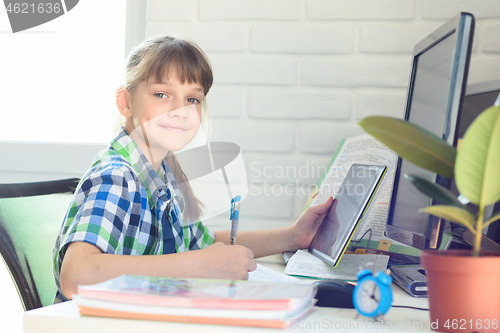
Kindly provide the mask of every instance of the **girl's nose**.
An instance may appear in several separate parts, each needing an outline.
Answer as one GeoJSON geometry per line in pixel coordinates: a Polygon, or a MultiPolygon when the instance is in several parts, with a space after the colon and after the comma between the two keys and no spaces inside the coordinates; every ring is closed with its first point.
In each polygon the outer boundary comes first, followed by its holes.
{"type": "Polygon", "coordinates": [[[186,106],[182,105],[174,105],[174,109],[168,112],[168,115],[171,117],[184,118],[188,118],[188,113],[189,111],[186,106]]]}

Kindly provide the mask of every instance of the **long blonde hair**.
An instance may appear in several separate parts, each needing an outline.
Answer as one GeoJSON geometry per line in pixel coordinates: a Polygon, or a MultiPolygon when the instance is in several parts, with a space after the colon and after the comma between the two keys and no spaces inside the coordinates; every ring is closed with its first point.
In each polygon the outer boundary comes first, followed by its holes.
{"type": "MultiPolygon", "coordinates": [[[[182,84],[186,83],[196,83],[202,85],[205,97],[212,86],[213,80],[212,68],[205,53],[193,42],[167,36],[161,36],[146,40],[136,47],[129,55],[126,62],[123,87],[130,91],[134,89],[138,83],[152,79],[160,82],[174,72],[182,84]]],[[[169,153],[164,160],[170,168],[178,184],[185,201],[184,220],[191,221],[196,221],[200,218],[204,204],[197,199],[181,166],[174,153],[169,153]]],[[[205,117],[209,119],[206,104],[206,97],[203,101],[205,117]]],[[[116,126],[122,125],[123,118],[119,119],[116,126]]]]}

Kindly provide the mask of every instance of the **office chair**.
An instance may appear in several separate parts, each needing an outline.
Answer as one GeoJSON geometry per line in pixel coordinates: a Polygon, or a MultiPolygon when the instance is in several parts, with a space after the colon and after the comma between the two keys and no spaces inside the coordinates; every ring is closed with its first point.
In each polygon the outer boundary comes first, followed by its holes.
{"type": "Polygon", "coordinates": [[[0,184],[0,254],[5,262],[16,287],[25,311],[52,304],[56,293],[56,286],[54,282],[52,252],[59,231],[73,194],[78,184],[78,178],[27,183],[0,184]]]}

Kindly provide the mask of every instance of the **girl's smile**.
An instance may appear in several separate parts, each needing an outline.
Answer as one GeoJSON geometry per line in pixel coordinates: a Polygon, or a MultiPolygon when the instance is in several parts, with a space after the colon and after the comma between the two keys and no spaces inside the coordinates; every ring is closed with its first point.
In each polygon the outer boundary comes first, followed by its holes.
{"type": "Polygon", "coordinates": [[[185,132],[186,130],[185,128],[181,127],[177,127],[165,125],[159,125],[163,128],[167,130],[169,130],[173,132],[185,132]]]}

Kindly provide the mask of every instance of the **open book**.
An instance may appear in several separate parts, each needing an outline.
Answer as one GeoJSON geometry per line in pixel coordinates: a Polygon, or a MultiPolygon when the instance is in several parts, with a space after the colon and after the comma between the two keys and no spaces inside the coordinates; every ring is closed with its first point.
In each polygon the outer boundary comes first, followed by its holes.
{"type": "Polygon", "coordinates": [[[389,256],[381,254],[344,254],[338,266],[333,267],[304,250],[299,250],[291,257],[284,271],[285,274],[320,279],[338,279],[348,281],[353,281],[357,280],[357,274],[360,268],[367,269],[374,273],[378,271],[386,271],[389,258],[389,256]]]}
{"type": "Polygon", "coordinates": [[[371,205],[371,211],[363,217],[357,230],[352,239],[350,247],[355,248],[359,247],[363,248],[367,248],[368,244],[368,239],[370,239],[370,249],[413,256],[419,256],[420,250],[392,240],[384,236],[384,234],[392,192],[395,171],[393,167],[397,160],[397,154],[390,150],[384,145],[369,135],[365,134],[359,136],[343,139],[339,145],[327,168],[327,170],[319,182],[317,192],[304,207],[313,206],[322,203],[330,196],[335,196],[343,181],[343,177],[352,164],[357,163],[362,164],[385,165],[388,169],[388,173],[384,178],[375,200],[371,205]],[[357,242],[365,233],[365,232],[371,228],[371,239],[370,233],[366,234],[361,241],[357,242]]]}
{"type": "MultiPolygon", "coordinates": [[[[392,192],[395,171],[394,166],[397,160],[397,154],[390,150],[370,135],[366,134],[345,139],[341,141],[324,174],[320,180],[316,191],[303,208],[320,204],[327,200],[329,196],[336,197],[337,193],[343,182],[347,172],[353,164],[383,165],[389,169],[382,182],[369,212],[363,216],[349,246],[352,251],[358,248],[370,249],[413,256],[419,256],[420,250],[389,239],[384,234],[392,192]]],[[[371,266],[375,270],[385,270],[387,266],[388,256],[384,255],[344,255],[340,261],[340,267],[331,267],[315,259],[308,252],[298,251],[288,262],[285,273],[292,275],[349,280],[355,280],[358,268],[371,266]]]]}

